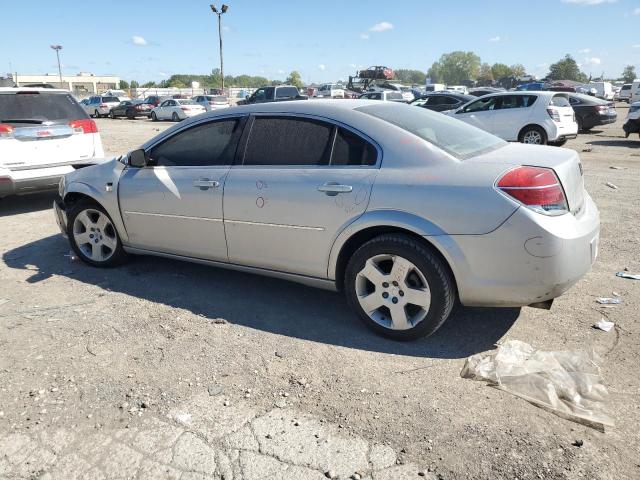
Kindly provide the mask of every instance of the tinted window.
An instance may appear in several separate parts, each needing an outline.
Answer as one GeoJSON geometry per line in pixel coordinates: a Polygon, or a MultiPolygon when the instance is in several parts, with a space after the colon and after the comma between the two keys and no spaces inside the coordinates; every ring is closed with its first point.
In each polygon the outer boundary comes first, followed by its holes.
{"type": "Polygon", "coordinates": [[[631,84],[626,84],[622,86],[621,91],[624,90],[631,90],[631,84]]]}
{"type": "Polygon", "coordinates": [[[402,100],[404,99],[401,93],[399,92],[394,92],[388,92],[387,95],[387,99],[390,100],[402,100]]]}
{"type": "Polygon", "coordinates": [[[456,97],[444,96],[441,102],[441,104],[448,105],[454,105],[459,103],[460,102],[456,97]]]}
{"type": "Polygon", "coordinates": [[[496,101],[496,97],[491,97],[487,98],[482,98],[472,103],[465,107],[463,111],[464,113],[473,112],[485,111],[492,110],[495,108],[496,101]]]}
{"type": "Polygon", "coordinates": [[[538,96],[532,95],[506,95],[498,97],[496,109],[500,109],[502,110],[516,108],[524,108],[529,107],[534,104],[538,96]]]}
{"type": "Polygon", "coordinates": [[[276,89],[276,97],[279,98],[288,98],[295,97],[299,94],[298,90],[294,87],[282,87],[276,89]]]}
{"type": "Polygon", "coordinates": [[[269,118],[261,117],[255,119],[250,134],[244,160],[244,165],[297,165],[301,166],[328,165],[331,147],[332,133],[332,126],[314,121],[296,118],[269,118]]]}
{"type": "Polygon", "coordinates": [[[551,100],[550,105],[558,107],[566,107],[570,106],[570,104],[567,97],[560,95],[555,95],[551,100]]]}
{"type": "Polygon", "coordinates": [[[425,109],[383,102],[379,104],[360,107],[355,110],[378,118],[405,130],[429,142],[453,156],[462,160],[493,150],[506,145],[504,141],[484,131],[445,115],[425,109]]]}
{"type": "Polygon", "coordinates": [[[359,136],[343,128],[339,128],[336,135],[331,160],[331,165],[375,165],[377,158],[377,151],[375,147],[359,136]]]}
{"type": "Polygon", "coordinates": [[[120,103],[120,100],[116,97],[102,97],[102,102],[105,103],[120,103]]]}
{"type": "Polygon", "coordinates": [[[35,93],[30,93],[4,94],[0,94],[0,122],[11,123],[12,120],[55,121],[64,121],[87,118],[87,114],[73,98],[68,94],[57,94],[35,93]]]}
{"type": "Polygon", "coordinates": [[[198,126],[179,133],[152,149],[150,156],[154,165],[163,166],[196,166],[231,165],[235,154],[239,125],[238,120],[226,120],[198,126]]]}

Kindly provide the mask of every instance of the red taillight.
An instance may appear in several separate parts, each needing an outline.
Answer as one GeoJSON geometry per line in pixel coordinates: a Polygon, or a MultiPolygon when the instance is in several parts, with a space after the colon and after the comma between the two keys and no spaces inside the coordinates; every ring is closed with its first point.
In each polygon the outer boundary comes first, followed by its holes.
{"type": "Polygon", "coordinates": [[[8,138],[13,136],[14,127],[12,125],[4,124],[0,124],[0,138],[8,138]]]}
{"type": "Polygon", "coordinates": [[[560,215],[568,212],[568,206],[564,192],[556,175],[552,169],[540,167],[520,166],[508,172],[499,179],[496,185],[500,190],[536,212],[551,215],[560,215]]]}
{"type": "Polygon", "coordinates": [[[552,120],[556,122],[560,122],[560,116],[558,111],[554,109],[550,108],[547,108],[547,111],[552,120]]]}
{"type": "Polygon", "coordinates": [[[77,133],[97,133],[98,131],[97,126],[94,120],[90,119],[79,119],[81,120],[76,120],[69,122],[69,126],[73,128],[77,133]]]}
{"type": "Polygon", "coordinates": [[[188,107],[181,107],[179,108],[183,111],[187,111],[191,109],[188,107]]]}
{"type": "Polygon", "coordinates": [[[99,105],[99,108],[107,108],[108,106],[109,105],[103,103],[99,105]]]}

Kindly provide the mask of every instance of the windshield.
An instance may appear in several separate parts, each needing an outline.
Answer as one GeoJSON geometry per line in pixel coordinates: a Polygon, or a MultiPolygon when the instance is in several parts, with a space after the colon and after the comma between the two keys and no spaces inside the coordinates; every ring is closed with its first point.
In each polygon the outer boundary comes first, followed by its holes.
{"type": "Polygon", "coordinates": [[[460,160],[464,160],[504,146],[506,142],[495,136],[458,120],[436,112],[429,111],[428,109],[382,103],[357,108],[356,110],[388,122],[405,130],[425,140],[460,160]]]}

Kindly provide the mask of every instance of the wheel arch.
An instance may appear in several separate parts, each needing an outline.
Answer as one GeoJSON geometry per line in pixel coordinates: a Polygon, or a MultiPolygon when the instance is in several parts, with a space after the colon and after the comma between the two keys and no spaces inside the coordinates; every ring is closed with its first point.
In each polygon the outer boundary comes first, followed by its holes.
{"type": "Polygon", "coordinates": [[[546,128],[542,125],[535,123],[530,123],[522,127],[518,133],[518,141],[521,142],[521,139],[524,131],[529,128],[534,127],[541,129],[544,133],[546,138],[545,139],[547,142],[549,138],[549,133],[546,128]]]}

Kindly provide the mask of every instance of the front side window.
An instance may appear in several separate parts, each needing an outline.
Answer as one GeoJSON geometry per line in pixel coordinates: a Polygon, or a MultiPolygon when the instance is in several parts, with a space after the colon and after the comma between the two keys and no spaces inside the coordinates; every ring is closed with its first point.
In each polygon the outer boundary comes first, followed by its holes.
{"type": "Polygon", "coordinates": [[[234,157],[240,128],[238,119],[218,121],[196,126],[187,130],[178,133],[151,150],[149,155],[152,165],[169,167],[184,166],[217,166],[232,165],[234,157]]]}
{"type": "Polygon", "coordinates": [[[299,118],[271,117],[259,117],[254,120],[246,149],[244,160],[244,165],[255,165],[264,166],[268,165],[283,166],[308,166],[329,165],[333,126],[321,122],[299,118]]]}
{"type": "Polygon", "coordinates": [[[487,98],[482,98],[470,104],[459,112],[462,113],[469,113],[474,112],[489,111],[495,109],[496,101],[497,97],[491,97],[487,98]]]}

